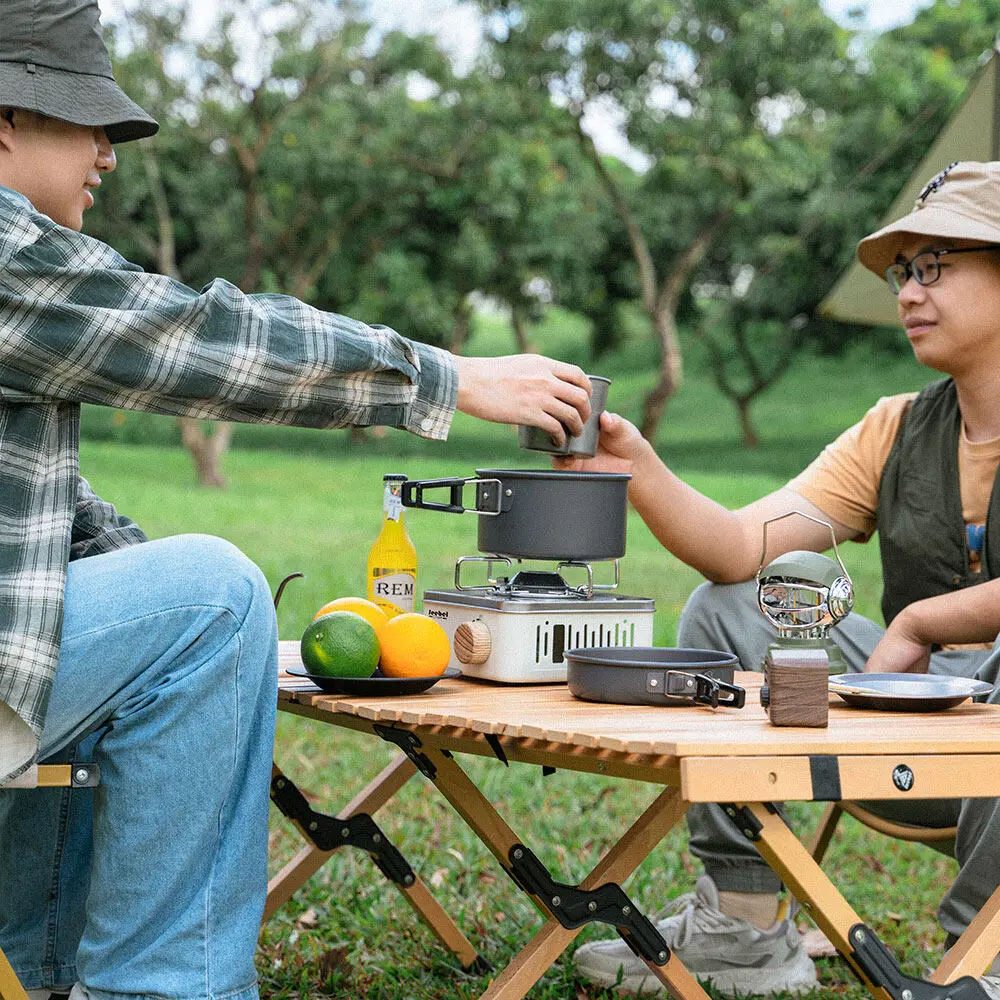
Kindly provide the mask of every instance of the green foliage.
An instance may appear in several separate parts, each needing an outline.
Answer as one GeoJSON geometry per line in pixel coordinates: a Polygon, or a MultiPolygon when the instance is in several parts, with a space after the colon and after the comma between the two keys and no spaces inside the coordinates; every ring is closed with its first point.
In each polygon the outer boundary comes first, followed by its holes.
{"type": "Polygon", "coordinates": [[[181,278],[198,287],[218,274],[249,290],[288,291],[325,308],[388,324],[418,339],[463,349],[472,291],[485,294],[537,325],[548,299],[588,317],[591,357],[602,360],[640,329],[659,357],[649,318],[631,308],[646,295],[631,238],[579,141],[577,123],[588,101],[611,102],[633,147],[648,158],[644,172],[607,159],[603,168],[637,222],[662,285],[712,219],[722,219],[707,251],[675,299],[686,352],[704,340],[733,402],[749,407],[809,342],[832,354],[863,338],[891,353],[898,342],[883,331],[861,331],[815,317],[815,307],[851,257],[858,236],[870,230],[957,101],[991,39],[997,0],[938,1],[905,26],[871,41],[838,29],[814,0],[775,0],[749,5],[719,0],[583,0],[573,5],[482,0],[492,44],[472,71],[459,78],[431,38],[388,33],[375,45],[355,4],[322,13],[310,4],[263,0],[260,19],[284,12],[264,51],[259,81],[241,63],[235,14],[229,6],[201,44],[189,42],[189,8],[182,2],[154,11],[134,5],[116,40],[118,77],[160,118],[164,129],[141,156],[129,148],[87,222],[90,229],[148,268],[163,269],[169,232],[181,278]],[[167,203],[158,206],[152,159],[167,203]],[[414,73],[423,81],[418,99],[410,91],[414,73]]]}

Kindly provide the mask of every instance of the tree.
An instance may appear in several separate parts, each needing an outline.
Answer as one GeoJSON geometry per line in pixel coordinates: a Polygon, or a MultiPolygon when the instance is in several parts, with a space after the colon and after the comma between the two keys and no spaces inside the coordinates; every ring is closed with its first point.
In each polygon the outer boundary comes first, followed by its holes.
{"type": "MultiPolygon", "coordinates": [[[[325,308],[343,310],[364,300],[359,277],[388,241],[387,234],[405,226],[406,195],[426,182],[384,159],[396,136],[416,129],[405,87],[410,71],[440,66],[444,58],[426,41],[392,35],[373,53],[364,48],[369,26],[355,19],[349,4],[332,20],[305,3],[266,2],[255,4],[258,21],[277,20],[256,75],[248,79],[237,44],[238,24],[233,8],[224,8],[212,33],[198,45],[185,38],[191,7],[181,4],[152,11],[136,7],[115,38],[116,66],[121,81],[161,120],[162,130],[152,146],[117,177],[118,198],[104,198],[92,217],[93,230],[139,262],[197,285],[214,276],[226,277],[245,291],[285,291],[325,308]]],[[[183,434],[204,485],[224,484],[218,462],[229,440],[229,429],[219,425],[205,439],[195,421],[181,420],[183,434]]],[[[440,325],[432,336],[423,328],[421,339],[441,342],[440,325]]]]}
{"type": "Polygon", "coordinates": [[[536,93],[538,107],[554,100],[564,108],[564,131],[575,137],[612,205],[630,251],[639,296],[660,350],[659,379],[645,400],[642,430],[652,437],[668,401],[682,380],[682,357],[676,314],[706,258],[746,217],[762,178],[773,176],[775,163],[807,157],[818,112],[831,97],[830,81],[841,70],[846,36],[825,16],[815,0],[772,0],[750,5],[721,0],[631,0],[610,5],[602,0],[583,0],[571,6],[550,4],[540,0],[483,0],[493,37],[492,58],[508,76],[536,93]],[[617,170],[599,155],[584,125],[586,108],[602,101],[618,110],[628,142],[647,157],[648,169],[640,175],[617,170]]]}

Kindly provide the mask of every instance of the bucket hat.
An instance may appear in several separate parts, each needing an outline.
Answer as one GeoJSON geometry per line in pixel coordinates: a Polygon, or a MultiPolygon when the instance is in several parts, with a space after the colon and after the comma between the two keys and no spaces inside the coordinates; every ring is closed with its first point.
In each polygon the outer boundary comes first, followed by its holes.
{"type": "Polygon", "coordinates": [[[96,0],[0,0],[0,107],[23,108],[78,125],[103,126],[110,142],[118,143],[154,135],[159,125],[120,89],[113,76],[110,59],[101,35],[100,12],[96,0]]]}
{"type": "Polygon", "coordinates": [[[921,235],[979,241],[985,243],[1000,243],[1000,162],[980,162],[963,161],[953,163],[930,180],[919,195],[912,212],[862,240],[857,247],[857,255],[861,264],[881,277],[913,235],[921,235]]]}

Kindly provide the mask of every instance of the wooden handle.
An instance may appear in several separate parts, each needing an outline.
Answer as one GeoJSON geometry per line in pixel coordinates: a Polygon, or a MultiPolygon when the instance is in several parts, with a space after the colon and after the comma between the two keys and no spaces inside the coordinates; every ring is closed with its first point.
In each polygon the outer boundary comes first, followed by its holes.
{"type": "Polygon", "coordinates": [[[478,620],[461,624],[456,630],[453,642],[455,654],[458,660],[467,664],[482,664],[489,658],[492,648],[492,642],[490,630],[485,622],[478,620]]]}

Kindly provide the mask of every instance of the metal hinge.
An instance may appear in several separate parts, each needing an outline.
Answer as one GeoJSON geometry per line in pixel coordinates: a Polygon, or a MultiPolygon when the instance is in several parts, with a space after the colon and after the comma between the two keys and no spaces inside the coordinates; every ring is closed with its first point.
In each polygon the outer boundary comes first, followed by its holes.
{"type": "Polygon", "coordinates": [[[761,823],[752,812],[745,806],[738,807],[730,803],[722,805],[725,812],[746,838],[754,842],[760,839],[760,832],[763,828],[761,823]]]}
{"type": "Polygon", "coordinates": [[[989,1000],[989,995],[977,979],[966,975],[948,984],[937,984],[903,974],[894,956],[869,927],[860,923],[852,926],[848,934],[848,942],[851,947],[851,957],[874,987],[883,989],[895,1000],[989,1000]]]}
{"type": "Polygon", "coordinates": [[[488,733],[484,737],[486,741],[493,751],[495,756],[505,765],[509,767],[509,762],[503,747],[497,735],[488,733]]]}
{"type": "Polygon", "coordinates": [[[405,887],[412,886],[416,880],[412,869],[395,846],[389,841],[369,814],[359,813],[344,820],[322,814],[312,809],[302,793],[292,781],[282,774],[277,774],[271,780],[271,799],[282,814],[295,823],[307,838],[320,850],[331,851],[346,845],[367,851],[378,869],[391,881],[405,887]]]}
{"type": "Polygon", "coordinates": [[[670,958],[670,949],[651,921],[638,910],[618,884],[610,882],[590,891],[555,881],[540,860],[524,845],[514,844],[509,851],[510,873],[517,884],[525,891],[539,898],[563,927],[570,929],[577,928],[591,922],[602,922],[616,927],[631,950],[642,959],[658,966],[666,964],[670,958]]]}
{"type": "Polygon", "coordinates": [[[422,742],[416,735],[408,730],[373,723],[373,730],[376,735],[400,748],[423,775],[433,781],[436,777],[437,769],[427,756],[421,752],[422,742]]]}

